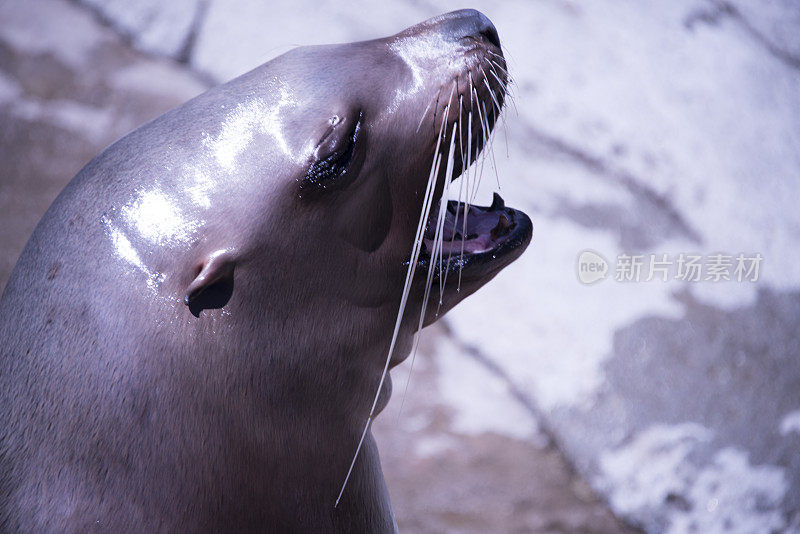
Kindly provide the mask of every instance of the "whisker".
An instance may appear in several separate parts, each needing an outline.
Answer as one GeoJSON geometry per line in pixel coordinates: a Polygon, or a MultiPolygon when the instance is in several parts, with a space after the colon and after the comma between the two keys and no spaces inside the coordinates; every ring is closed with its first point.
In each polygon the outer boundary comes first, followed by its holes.
{"type": "Polygon", "coordinates": [[[506,74],[506,81],[503,81],[499,76],[497,70],[495,70],[496,64],[491,64],[490,72],[494,77],[500,85],[503,88],[504,92],[508,92],[508,88],[511,83],[510,77],[506,74]]]}
{"type": "MultiPolygon", "coordinates": [[[[446,216],[446,201],[449,189],[449,178],[452,174],[455,161],[454,145],[456,123],[451,131],[451,138],[447,155],[447,164],[445,172],[445,181],[443,194],[440,203],[437,219],[433,250],[430,259],[429,267],[418,325],[412,346],[410,367],[398,413],[398,419],[403,407],[413,370],[413,369],[429,300],[433,277],[435,271],[434,267],[438,255],[440,268],[439,273],[441,282],[441,263],[443,232],[444,220],[446,216]]],[[[437,177],[439,168],[437,164],[437,177]]],[[[441,162],[441,156],[438,161],[441,162]]]]}
{"type": "MultiPolygon", "coordinates": [[[[463,95],[459,94],[459,113],[457,122],[459,135],[458,139],[459,143],[459,150],[461,157],[461,168],[459,186],[458,202],[457,206],[460,205],[462,194],[465,173],[468,167],[468,162],[469,154],[465,158],[463,135],[463,95]]],[[[443,289],[446,285],[452,254],[452,247],[451,247],[446,261],[444,275],[444,279],[442,282],[440,274],[440,296],[436,314],[438,316],[443,300],[443,289]]],[[[458,210],[454,220],[454,227],[457,222],[458,210]]],[[[452,235],[450,241],[454,241],[452,235]]],[[[449,201],[449,196],[447,200],[449,201]]]]}
{"type": "MultiPolygon", "coordinates": [[[[518,111],[514,97],[513,92],[509,91],[510,87],[506,87],[506,94],[509,98],[511,101],[513,106],[514,106],[517,116],[519,115],[518,111]]],[[[502,80],[500,80],[500,79],[495,72],[491,72],[492,76],[500,83],[503,84],[502,80]]]]}
{"type": "Polygon", "coordinates": [[[475,89],[471,74],[471,70],[469,73],[470,97],[470,112],[472,112],[473,108],[473,101],[472,96],[475,89]]]}
{"type": "Polygon", "coordinates": [[[506,67],[501,64],[497,61],[493,59],[489,58],[489,62],[493,65],[500,70],[510,79],[510,75],[506,67]]]}
{"type": "MultiPolygon", "coordinates": [[[[491,157],[492,165],[495,172],[497,185],[499,190],[501,190],[499,175],[494,154],[494,138],[490,137],[488,150],[491,157]]],[[[488,127],[488,118],[485,106],[485,103],[482,103],[484,114],[486,118],[487,122],[487,129],[488,127]]],[[[497,120],[496,115],[494,121],[496,125],[497,120]]]]}
{"type": "MultiPolygon", "coordinates": [[[[415,335],[412,347],[411,360],[409,372],[398,412],[398,419],[401,414],[411,376],[419,342],[431,285],[433,268],[437,257],[437,245],[441,246],[438,238],[440,231],[440,226],[439,222],[442,217],[442,204],[440,199],[440,208],[437,220],[437,228],[434,238],[434,246],[430,256],[429,269],[424,294],[422,312],[419,326],[415,335]]],[[[449,179],[452,174],[452,163],[454,159],[453,146],[455,139],[455,130],[457,123],[454,123],[451,133],[451,140],[447,155],[448,160],[446,169],[443,199],[446,195],[449,187],[449,179]]],[[[454,92],[456,88],[456,83],[454,83],[447,105],[444,110],[439,142],[442,140],[442,136],[446,131],[445,127],[448,118],[454,92]]],[[[430,197],[426,197],[426,202],[431,203],[435,192],[435,185],[437,181],[442,157],[438,153],[440,145],[437,141],[436,153],[438,157],[435,174],[432,175],[433,188],[430,193],[430,197]]],[[[424,237],[424,228],[422,234],[418,234],[420,246],[424,237]]],[[[388,371],[388,365],[391,353],[386,363],[384,373],[388,371]]],[[[432,206],[427,205],[427,220],[432,206]]],[[[376,394],[375,405],[380,393],[380,388],[376,394]]]]}
{"type": "Polygon", "coordinates": [[[510,52],[507,47],[504,47],[503,55],[495,53],[490,50],[487,50],[488,53],[495,57],[499,60],[502,60],[504,64],[508,65],[509,61],[516,62],[513,56],[510,52]]]}
{"type": "MultiPolygon", "coordinates": [[[[424,120],[431,105],[438,97],[438,93],[440,92],[437,92],[431,99],[425,109],[421,117],[417,127],[416,130],[417,134],[419,132],[421,125],[424,120]]],[[[435,129],[435,124],[434,127],[435,129]]]]}
{"type": "Polygon", "coordinates": [[[462,129],[463,123],[463,95],[459,95],[459,115],[458,119],[459,139],[459,149],[461,154],[462,166],[462,174],[467,169],[468,154],[466,159],[465,157],[463,142],[463,133],[462,129]]]}
{"type": "Polygon", "coordinates": [[[441,159],[439,152],[449,107],[449,103],[445,110],[445,114],[437,141],[427,187],[414,241],[412,247],[412,252],[405,280],[404,287],[389,349],[375,397],[372,404],[361,436],[339,493],[335,502],[334,509],[338,505],[348,482],[374,416],[374,414],[387,373],[391,358],[396,344],[412,283],[422,245],[422,238],[427,220],[429,216],[441,159]]]}
{"type": "MultiPolygon", "coordinates": [[[[504,101],[500,108],[498,112],[500,115],[500,120],[502,121],[504,137],[504,143],[506,151],[506,157],[509,158],[508,138],[507,127],[507,122],[505,114],[502,114],[502,107],[506,105],[506,101],[505,97],[509,95],[508,85],[501,85],[503,91],[504,97],[504,101]]],[[[490,59],[490,72],[492,72],[496,79],[500,80],[499,79],[495,70],[494,69],[495,64],[490,59]]],[[[498,100],[493,96],[496,104],[498,100]]],[[[488,83],[488,77],[486,77],[487,85],[488,83]]],[[[506,72],[506,77],[509,78],[508,74],[506,72]]],[[[484,71],[484,77],[486,74],[484,71]]]]}
{"type": "MultiPolygon", "coordinates": [[[[502,109],[506,104],[505,96],[509,95],[508,94],[507,86],[502,86],[504,96],[504,100],[503,104],[499,106],[498,112],[500,121],[502,122],[503,128],[505,150],[507,159],[509,158],[508,140],[507,123],[505,114],[502,114],[502,109]]],[[[493,93],[493,99],[497,105],[499,103],[493,93]]],[[[490,71],[496,74],[492,66],[490,64],[490,71]]],[[[487,86],[488,84],[488,79],[484,71],[484,75],[486,78],[487,86]]]]}
{"type": "MultiPolygon", "coordinates": [[[[494,91],[491,87],[488,82],[488,78],[485,72],[481,65],[480,69],[483,74],[483,81],[495,106],[496,106],[498,113],[502,108],[497,99],[494,91]]],[[[503,88],[505,92],[505,87],[500,86],[503,88]]]]}
{"type": "MultiPolygon", "coordinates": [[[[456,291],[460,291],[465,245],[467,222],[467,218],[470,205],[469,199],[470,181],[470,167],[468,167],[465,174],[465,183],[462,184],[465,190],[464,207],[464,213],[462,222],[461,243],[458,282],[456,291]]],[[[468,135],[467,140],[468,146],[467,150],[468,154],[468,163],[471,158],[472,146],[472,111],[470,111],[468,118],[468,135]]],[[[459,195],[459,202],[461,202],[461,189],[459,195]]]]}
{"type": "Polygon", "coordinates": [[[500,58],[504,60],[505,62],[505,58],[503,55],[499,54],[487,49],[486,52],[498,58],[500,58]]]}
{"type": "Polygon", "coordinates": [[[438,256],[439,264],[439,278],[441,284],[442,272],[442,261],[443,227],[446,216],[447,202],[446,202],[449,191],[449,177],[451,176],[455,161],[455,155],[453,149],[455,138],[455,132],[453,129],[448,156],[448,163],[446,169],[446,180],[442,197],[440,201],[439,211],[434,239],[434,253],[428,275],[425,294],[423,301],[422,312],[420,316],[420,324],[419,328],[421,329],[423,324],[429,296],[435,270],[433,266],[438,256]]]}
{"type": "Polygon", "coordinates": [[[455,142],[455,133],[458,123],[455,122],[451,131],[451,141],[448,154],[448,165],[446,172],[442,195],[440,199],[439,212],[436,224],[436,231],[434,237],[434,253],[428,275],[428,280],[426,283],[426,295],[423,302],[423,311],[427,304],[428,295],[432,281],[433,264],[435,263],[437,253],[438,253],[439,267],[440,302],[443,291],[442,270],[442,252],[441,254],[443,236],[442,234],[444,222],[446,216],[447,204],[453,168],[455,164],[455,154],[453,150],[455,142]]]}
{"type": "MultiPolygon", "coordinates": [[[[412,346],[411,365],[400,408],[402,412],[426,315],[437,261],[439,276],[439,299],[436,315],[442,305],[453,249],[451,245],[445,263],[443,251],[444,237],[444,228],[447,218],[451,179],[456,165],[455,143],[457,131],[460,155],[462,181],[459,185],[458,202],[453,221],[453,232],[460,221],[462,230],[458,280],[456,291],[460,291],[467,233],[467,216],[478,190],[487,156],[486,151],[488,144],[499,187],[499,182],[486,103],[481,100],[469,70],[469,110],[467,114],[467,139],[465,152],[463,133],[464,110],[463,94],[459,94],[458,118],[452,123],[447,144],[447,124],[458,82],[454,81],[448,102],[444,109],[423,201],[393,332],[380,380],[363,430],[334,506],[337,507],[348,483],[372,422],[399,335],[428,226],[441,168],[445,164],[444,182],[436,222],[428,272],[426,278],[420,315],[412,346]],[[476,116],[480,129],[475,152],[481,151],[480,169],[472,162],[473,140],[473,121],[476,116]],[[445,153],[439,153],[446,142],[449,150],[445,153]]],[[[488,72],[480,65],[484,84],[488,90],[491,99],[492,121],[495,125],[502,116],[503,106],[489,84],[489,74],[500,84],[504,97],[509,97],[516,108],[509,86],[511,82],[504,57],[488,50],[496,59],[487,58],[488,72]],[[500,78],[497,71],[503,71],[506,81],[500,78]]],[[[434,130],[442,91],[441,86],[423,111],[416,130],[417,134],[435,101],[433,117],[434,130]]],[[[454,241],[455,233],[452,233],[449,242],[454,241]]],[[[505,149],[508,155],[507,132],[505,149]]]]}
{"type": "MultiPolygon", "coordinates": [[[[441,306],[443,297],[446,272],[443,276],[443,255],[442,251],[444,238],[443,229],[446,218],[449,199],[449,192],[451,181],[452,172],[455,165],[455,153],[453,152],[450,156],[453,161],[449,169],[450,173],[446,176],[446,180],[442,197],[440,201],[440,214],[437,224],[439,255],[439,287],[440,291],[439,302],[439,306],[441,306]]],[[[455,132],[455,128],[452,135],[454,145],[455,132]]]]}
{"type": "Polygon", "coordinates": [[[507,122],[505,114],[501,114],[500,119],[503,125],[504,143],[507,160],[510,158],[509,153],[508,137],[507,128],[507,122]]]}
{"type": "Polygon", "coordinates": [[[488,135],[488,129],[481,111],[480,100],[475,89],[475,96],[477,105],[478,118],[481,129],[481,154],[480,169],[477,180],[473,188],[471,200],[474,203],[482,178],[486,157],[486,147],[488,135]]]}

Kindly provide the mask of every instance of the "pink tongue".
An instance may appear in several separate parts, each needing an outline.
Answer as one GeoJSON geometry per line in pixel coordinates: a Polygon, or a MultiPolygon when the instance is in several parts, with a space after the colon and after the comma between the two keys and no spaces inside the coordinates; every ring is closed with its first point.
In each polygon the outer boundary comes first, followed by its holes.
{"type": "MultiPolygon", "coordinates": [[[[479,208],[471,211],[467,217],[466,232],[461,218],[456,219],[454,214],[447,212],[443,228],[442,255],[446,256],[463,252],[471,254],[486,252],[495,247],[509,231],[511,225],[504,211],[494,212],[488,212],[479,208]]],[[[433,250],[434,240],[427,237],[424,241],[429,252],[433,250]]]]}

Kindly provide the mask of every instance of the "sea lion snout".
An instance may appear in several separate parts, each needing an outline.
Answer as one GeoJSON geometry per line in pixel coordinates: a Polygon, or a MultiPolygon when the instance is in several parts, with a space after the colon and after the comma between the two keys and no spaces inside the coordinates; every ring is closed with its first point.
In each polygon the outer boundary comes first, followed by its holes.
{"type": "Polygon", "coordinates": [[[435,31],[452,42],[459,42],[463,39],[472,39],[485,42],[500,49],[500,41],[498,32],[489,18],[479,11],[472,9],[463,9],[444,14],[433,18],[405,30],[402,34],[419,35],[426,31],[435,31]]]}
{"type": "Polygon", "coordinates": [[[500,42],[498,33],[492,22],[482,12],[472,9],[466,9],[448,13],[442,16],[442,21],[440,24],[442,31],[451,36],[452,40],[459,40],[465,38],[483,39],[490,43],[496,47],[500,48],[500,42]]]}

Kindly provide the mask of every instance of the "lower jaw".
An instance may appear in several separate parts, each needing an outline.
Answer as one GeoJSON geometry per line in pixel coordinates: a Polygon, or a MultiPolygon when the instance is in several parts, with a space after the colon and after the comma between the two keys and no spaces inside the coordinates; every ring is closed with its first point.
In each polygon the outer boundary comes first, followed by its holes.
{"type": "Polygon", "coordinates": [[[532,233],[532,225],[530,219],[522,212],[506,207],[499,195],[495,194],[494,201],[490,207],[472,206],[467,213],[463,205],[452,202],[448,205],[446,222],[440,229],[440,233],[449,239],[441,241],[441,251],[432,262],[432,256],[436,242],[430,225],[436,222],[435,218],[430,221],[427,235],[423,240],[424,250],[418,262],[418,269],[428,277],[430,268],[434,268],[433,279],[438,281],[443,276],[447,278],[448,286],[452,275],[459,281],[484,279],[492,276],[519,256],[530,240],[532,233]],[[465,212],[467,224],[462,224],[465,212]]]}

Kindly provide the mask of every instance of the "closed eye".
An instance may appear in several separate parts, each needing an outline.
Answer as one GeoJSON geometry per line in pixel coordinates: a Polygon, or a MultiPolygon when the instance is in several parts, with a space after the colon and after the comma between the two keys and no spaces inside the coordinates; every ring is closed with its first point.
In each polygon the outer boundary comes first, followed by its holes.
{"type": "MultiPolygon", "coordinates": [[[[330,143],[323,140],[323,144],[333,149],[329,154],[320,157],[310,165],[300,183],[300,197],[306,197],[310,195],[322,193],[328,190],[344,188],[351,182],[354,176],[346,176],[353,160],[356,145],[361,130],[362,118],[362,113],[360,112],[351,129],[346,135],[339,134],[339,139],[333,138],[330,143]]],[[[335,137],[337,132],[333,131],[330,135],[335,137]]]]}

